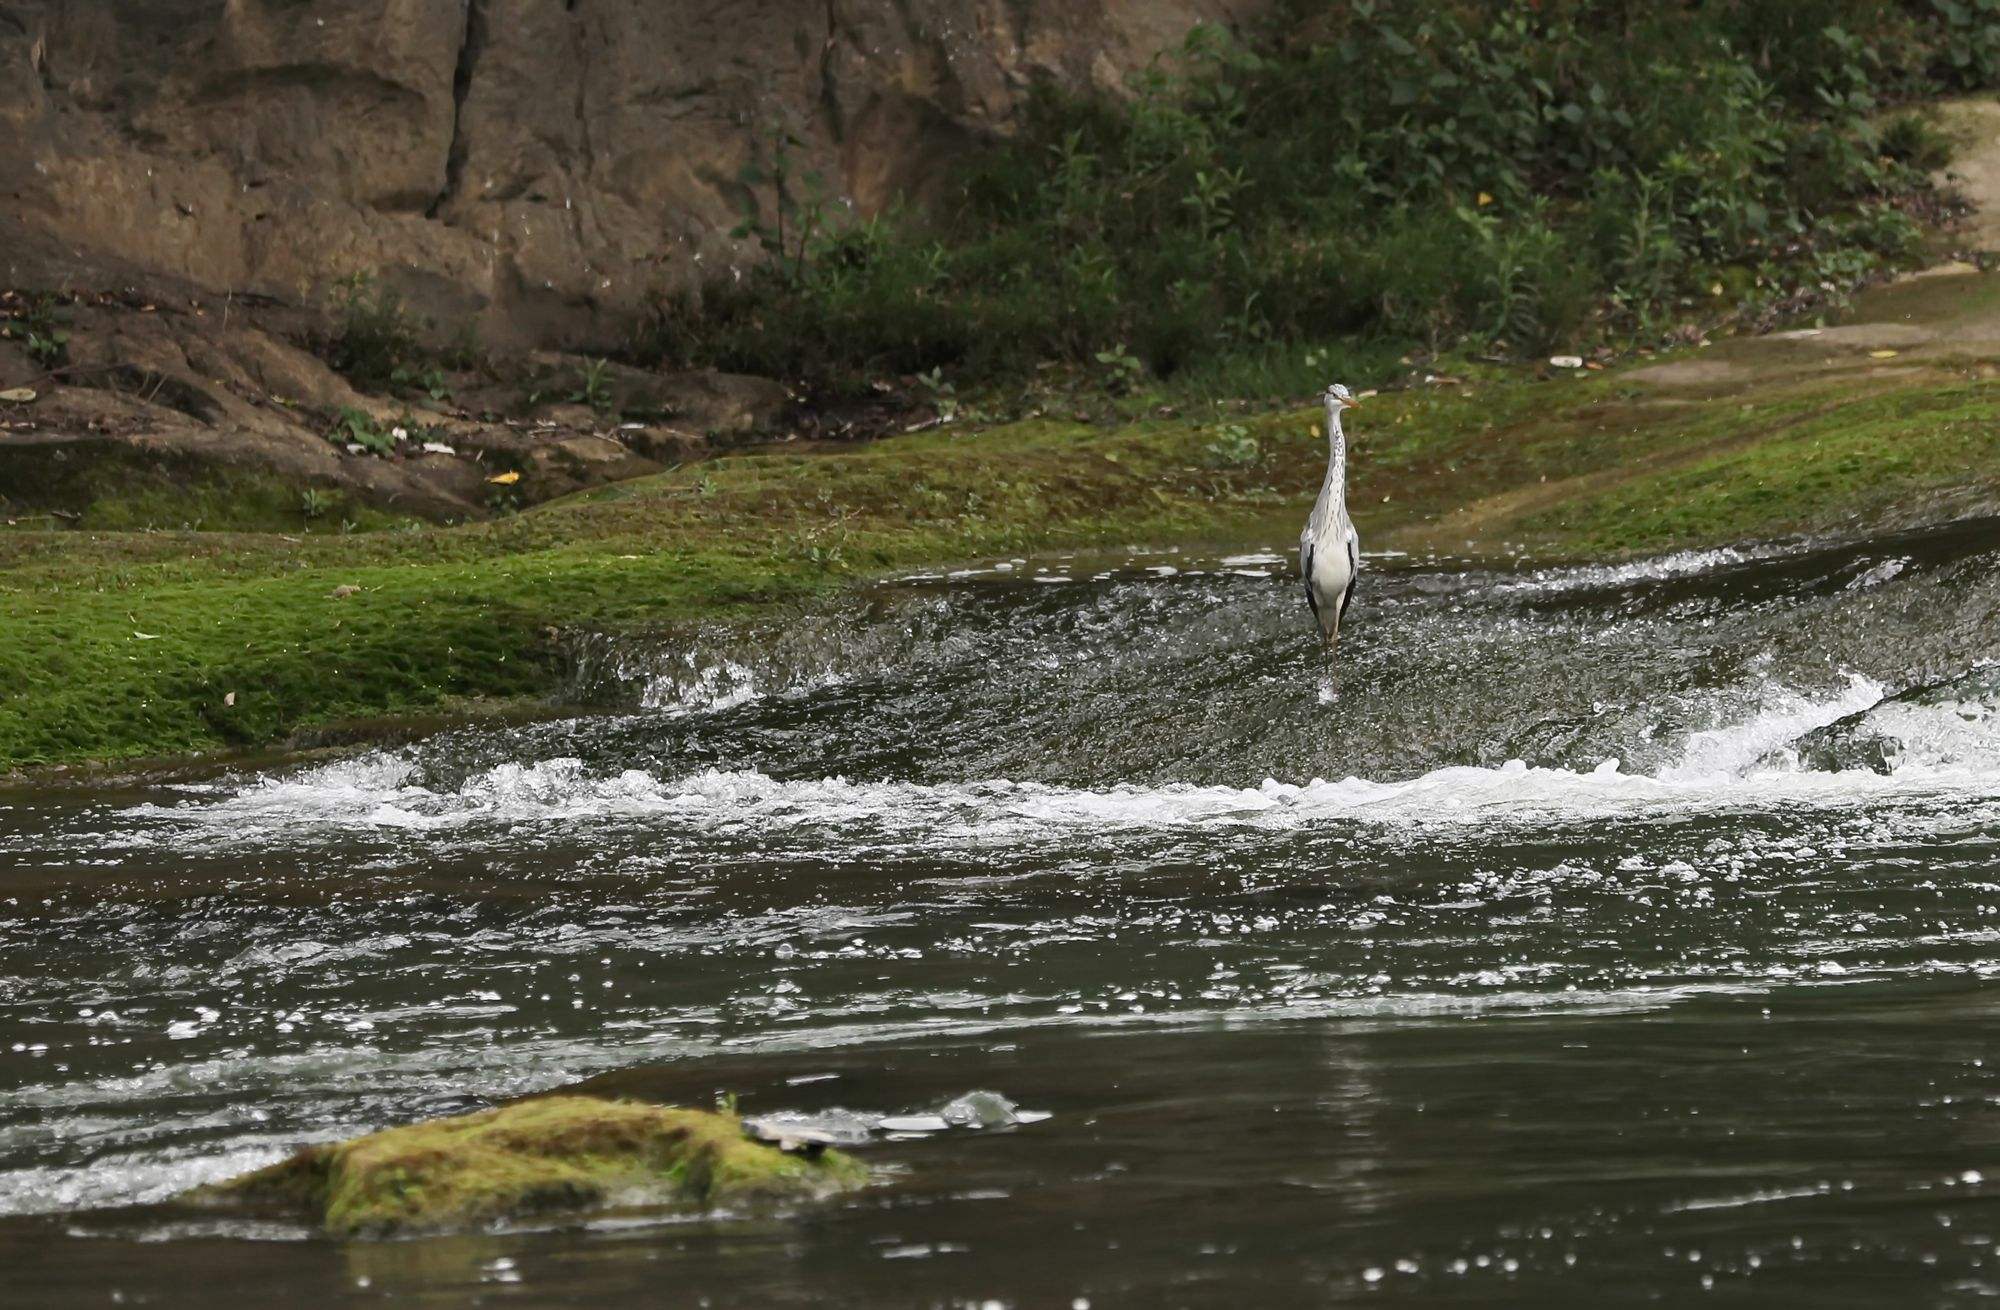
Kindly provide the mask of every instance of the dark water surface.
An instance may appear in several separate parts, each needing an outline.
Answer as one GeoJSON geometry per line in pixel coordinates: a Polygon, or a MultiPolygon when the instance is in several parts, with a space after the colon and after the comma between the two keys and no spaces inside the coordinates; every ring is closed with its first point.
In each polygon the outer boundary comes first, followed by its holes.
{"type": "Polygon", "coordinates": [[[2000,1296],[2000,589],[2000,525],[1976,522],[1850,546],[1705,552],[1614,568],[1505,572],[1377,559],[1363,579],[1338,698],[1327,698],[1295,584],[1272,557],[1086,560],[912,581],[763,636],[593,650],[576,693],[619,711],[201,784],[0,794],[0,1294],[4,1305],[424,1304],[1075,1306],[1498,1305],[1973,1305],[2000,1296]],[[583,1224],[439,1239],[350,1243],[163,1206],[176,1191],[271,1161],[298,1145],[574,1083],[698,1105],[733,1091],[745,1112],[840,1133],[881,1175],[875,1188],[791,1214],[698,1218],[619,1212],[583,1224]],[[979,1090],[1048,1118],[908,1136],[879,1130],[883,1116],[930,1113],[979,1090]]]}

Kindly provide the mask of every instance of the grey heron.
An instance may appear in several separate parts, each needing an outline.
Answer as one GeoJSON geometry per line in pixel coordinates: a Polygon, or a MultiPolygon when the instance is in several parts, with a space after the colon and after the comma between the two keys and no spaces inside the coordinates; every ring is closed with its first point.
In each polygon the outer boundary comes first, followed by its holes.
{"type": "Polygon", "coordinates": [[[1336,652],[1340,625],[1351,600],[1360,559],[1358,539],[1346,505],[1347,450],[1340,414],[1359,404],[1347,387],[1335,382],[1323,394],[1330,463],[1316,502],[1300,537],[1300,564],[1307,600],[1322,635],[1330,662],[1336,652]]]}

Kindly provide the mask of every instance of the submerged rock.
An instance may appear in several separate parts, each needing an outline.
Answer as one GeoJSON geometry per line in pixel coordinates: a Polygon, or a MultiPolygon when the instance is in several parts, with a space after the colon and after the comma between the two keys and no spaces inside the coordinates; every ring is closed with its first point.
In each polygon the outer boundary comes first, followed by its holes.
{"type": "Polygon", "coordinates": [[[571,1096],[539,1099],[491,1110],[394,1128],[339,1143],[308,1147],[285,1161],[229,1181],[196,1189],[183,1199],[203,1205],[297,1212],[338,1236],[377,1235],[462,1228],[517,1217],[618,1205],[666,1205],[702,1209],[745,1203],[818,1197],[865,1182],[865,1166],[833,1150],[794,1155],[749,1139],[737,1118],[719,1113],[571,1096]]]}
{"type": "Polygon", "coordinates": [[[941,1119],[955,1126],[981,1128],[1013,1125],[1020,1122],[1017,1105],[1003,1095],[993,1091],[977,1090],[961,1096],[945,1105],[939,1112],[941,1119]]]}

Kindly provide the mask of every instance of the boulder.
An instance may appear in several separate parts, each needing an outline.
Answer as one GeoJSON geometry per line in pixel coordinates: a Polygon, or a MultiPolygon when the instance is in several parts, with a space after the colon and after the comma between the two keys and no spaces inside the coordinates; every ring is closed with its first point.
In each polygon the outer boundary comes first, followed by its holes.
{"type": "Polygon", "coordinates": [[[865,1183],[868,1171],[852,1158],[813,1144],[791,1152],[752,1140],[732,1114],[558,1095],[386,1130],[339,1143],[308,1147],[286,1160],[227,1182],[198,1188],[181,1199],[197,1206],[302,1216],[336,1236],[378,1236],[470,1228],[507,1220],[618,1205],[705,1209],[817,1198],[865,1183]]]}
{"type": "Polygon", "coordinates": [[[281,0],[0,0],[0,206],[66,243],[216,289],[300,298],[354,272],[376,275],[441,324],[474,322],[495,348],[566,345],[604,352],[623,341],[653,295],[760,256],[755,244],[730,235],[753,199],[738,179],[743,166],[767,152],[775,124],[793,134],[795,163],[824,174],[840,211],[867,214],[936,188],[966,146],[1008,131],[1034,84],[1115,91],[1199,22],[1234,23],[1275,9],[1269,0],[846,0],[745,0],[722,7],[703,0],[347,0],[333,5],[281,0]]]}

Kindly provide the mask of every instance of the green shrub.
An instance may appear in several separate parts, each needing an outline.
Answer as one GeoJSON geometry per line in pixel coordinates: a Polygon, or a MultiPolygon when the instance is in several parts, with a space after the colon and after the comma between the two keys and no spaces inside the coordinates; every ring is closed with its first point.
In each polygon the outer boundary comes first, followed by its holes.
{"type": "Polygon", "coordinates": [[[1197,27],[1176,59],[1138,78],[1130,99],[1035,93],[1013,138],[971,156],[929,213],[898,212],[842,227],[775,135],[770,160],[745,172],[745,227],[769,255],[761,266],[662,301],[644,350],[666,362],[771,372],[827,390],[858,392],[877,377],[945,369],[963,381],[1009,379],[1044,361],[1068,361],[1124,390],[1145,374],[1170,379],[1227,374],[1226,358],[1297,359],[1277,346],[1345,341],[1353,358],[1392,359],[1410,348],[1536,354],[1564,344],[1656,337],[1695,312],[1717,312],[1715,286],[1813,290],[1836,268],[1852,282],[1910,249],[1908,224],[1887,217],[1894,202],[1923,188],[1937,146],[1908,121],[1882,118],[1883,99],[1994,81],[1992,0],[1918,0],[1887,6],[1856,0],[1724,0],[1699,6],[1547,0],[1471,0],[1429,5],[1291,0],[1262,34],[1238,42],[1214,26],[1197,27]],[[1117,351],[1135,367],[1103,365],[1117,351]]]}
{"type": "Polygon", "coordinates": [[[337,286],[335,308],[337,326],[328,351],[329,364],[362,388],[384,389],[412,379],[422,372],[426,359],[416,326],[406,311],[398,293],[361,273],[342,280],[337,286]]]}
{"type": "Polygon", "coordinates": [[[1942,32],[1936,44],[1933,61],[1934,75],[1947,84],[1967,90],[1991,88],[2000,82],[2000,0],[1933,0],[1926,7],[1942,32]]]}

